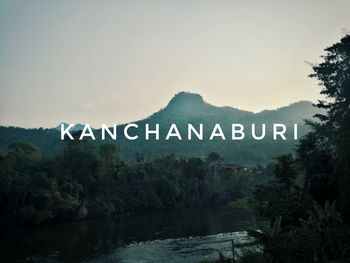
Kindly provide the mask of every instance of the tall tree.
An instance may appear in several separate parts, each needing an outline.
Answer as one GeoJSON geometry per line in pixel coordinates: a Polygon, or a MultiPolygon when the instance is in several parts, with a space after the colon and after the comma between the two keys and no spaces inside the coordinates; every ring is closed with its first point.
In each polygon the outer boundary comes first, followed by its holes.
{"type": "Polygon", "coordinates": [[[339,203],[344,216],[350,220],[350,200],[349,196],[350,188],[350,35],[346,35],[337,43],[325,49],[326,53],[323,57],[323,62],[313,67],[314,73],[309,76],[317,79],[322,88],[321,93],[326,96],[327,100],[320,101],[317,105],[319,108],[326,109],[326,113],[317,115],[321,121],[321,124],[315,126],[317,133],[322,135],[322,139],[317,142],[318,145],[329,145],[328,150],[332,155],[334,163],[334,168],[338,183],[339,203]]]}

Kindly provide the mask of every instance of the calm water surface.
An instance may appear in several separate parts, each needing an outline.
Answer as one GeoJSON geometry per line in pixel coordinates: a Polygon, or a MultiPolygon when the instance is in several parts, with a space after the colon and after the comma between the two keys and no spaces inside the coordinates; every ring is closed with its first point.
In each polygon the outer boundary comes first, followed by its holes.
{"type": "Polygon", "coordinates": [[[147,262],[195,262],[201,259],[210,259],[217,258],[217,249],[227,254],[231,253],[230,243],[220,241],[232,239],[244,239],[244,235],[241,231],[255,228],[255,220],[250,211],[225,207],[218,207],[214,208],[176,209],[175,210],[151,212],[146,214],[131,214],[108,219],[50,225],[33,228],[26,228],[1,230],[0,243],[0,262],[54,262],[65,262],[69,263],[82,262],[96,263],[115,262],[128,263],[147,262]]]}

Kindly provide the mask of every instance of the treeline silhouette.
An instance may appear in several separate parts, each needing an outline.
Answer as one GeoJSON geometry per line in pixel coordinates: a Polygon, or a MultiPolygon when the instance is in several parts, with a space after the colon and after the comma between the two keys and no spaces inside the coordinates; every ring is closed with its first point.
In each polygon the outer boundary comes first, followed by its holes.
{"type": "Polygon", "coordinates": [[[128,212],[167,208],[177,206],[197,206],[202,204],[226,202],[242,197],[252,190],[253,181],[257,181],[252,170],[236,169],[221,169],[220,165],[223,161],[219,155],[214,153],[209,154],[205,159],[197,158],[178,158],[172,155],[146,160],[142,154],[138,154],[135,161],[123,161],[119,148],[116,144],[109,144],[95,145],[88,141],[69,141],[60,153],[51,157],[41,153],[39,149],[30,144],[23,142],[15,142],[0,154],[0,216],[3,223],[20,224],[40,224],[45,222],[70,220],[106,216],[128,212]]]}
{"type": "Polygon", "coordinates": [[[251,204],[258,216],[267,221],[268,225],[262,226],[260,231],[251,231],[250,233],[259,243],[263,244],[263,253],[253,253],[246,256],[246,262],[281,262],[286,263],[307,262],[349,262],[350,258],[350,134],[350,35],[346,35],[337,43],[326,49],[326,53],[321,63],[313,67],[314,73],[309,76],[317,79],[322,89],[320,93],[327,96],[327,100],[318,102],[317,107],[325,109],[327,113],[318,115],[320,122],[307,122],[313,129],[301,141],[293,154],[279,156],[276,161],[273,179],[256,187],[251,200],[251,204]]]}

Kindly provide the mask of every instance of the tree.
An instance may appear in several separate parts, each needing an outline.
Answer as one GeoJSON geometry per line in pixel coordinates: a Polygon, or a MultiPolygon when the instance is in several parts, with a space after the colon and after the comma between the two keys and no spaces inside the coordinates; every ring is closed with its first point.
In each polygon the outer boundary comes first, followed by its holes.
{"type": "Polygon", "coordinates": [[[319,101],[317,107],[327,110],[325,114],[318,114],[317,117],[321,120],[321,124],[313,127],[319,135],[321,135],[317,144],[325,144],[332,145],[327,149],[332,155],[334,163],[334,168],[338,183],[339,200],[339,204],[344,217],[350,221],[350,200],[349,196],[350,188],[350,100],[350,35],[346,35],[337,43],[325,49],[326,53],[323,57],[323,62],[313,67],[314,73],[309,76],[317,79],[322,88],[321,93],[327,97],[327,100],[319,101]]]}
{"type": "Polygon", "coordinates": [[[262,217],[269,220],[271,225],[275,218],[281,216],[283,220],[283,224],[288,227],[298,224],[299,218],[305,215],[308,208],[309,199],[301,187],[297,184],[296,180],[298,172],[296,166],[296,160],[290,155],[282,155],[276,158],[276,162],[274,166],[275,176],[273,179],[261,185],[257,185],[253,194],[253,205],[257,213],[262,217]]]}
{"type": "Polygon", "coordinates": [[[297,171],[295,165],[295,161],[291,154],[287,154],[285,155],[281,155],[277,157],[276,158],[277,162],[276,162],[274,170],[275,176],[278,181],[283,184],[288,188],[290,188],[294,186],[295,180],[297,176],[297,171]]]}

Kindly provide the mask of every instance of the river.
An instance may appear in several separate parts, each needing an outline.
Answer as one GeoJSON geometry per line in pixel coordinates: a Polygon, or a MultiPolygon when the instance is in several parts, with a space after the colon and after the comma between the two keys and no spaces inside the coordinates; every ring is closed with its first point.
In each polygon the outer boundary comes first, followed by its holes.
{"type": "Polygon", "coordinates": [[[118,262],[123,263],[150,262],[154,263],[169,262],[173,263],[188,262],[197,262],[198,260],[218,258],[218,249],[228,256],[232,255],[230,243],[221,241],[244,239],[244,230],[255,228],[255,220],[251,212],[241,209],[235,209],[224,206],[212,208],[195,208],[177,209],[125,215],[104,219],[84,221],[60,224],[46,225],[38,227],[1,230],[0,243],[0,262],[21,262],[56,263],[60,262],[73,263],[79,262],[96,263],[118,262]]]}

